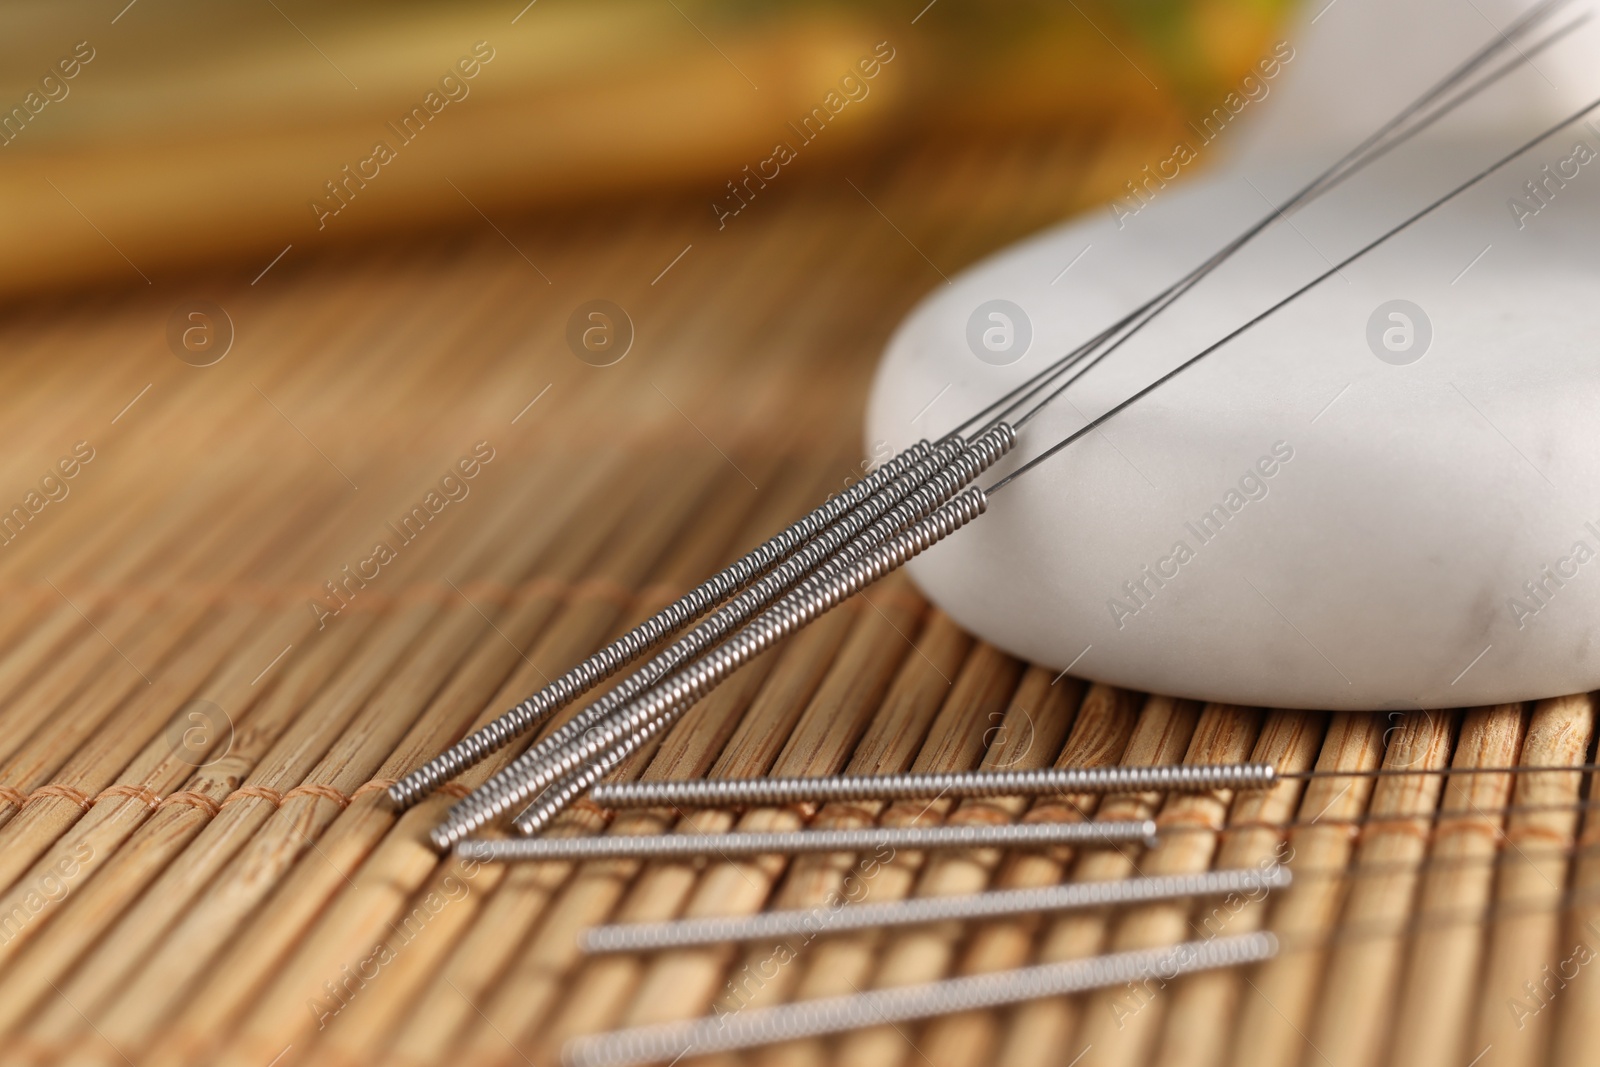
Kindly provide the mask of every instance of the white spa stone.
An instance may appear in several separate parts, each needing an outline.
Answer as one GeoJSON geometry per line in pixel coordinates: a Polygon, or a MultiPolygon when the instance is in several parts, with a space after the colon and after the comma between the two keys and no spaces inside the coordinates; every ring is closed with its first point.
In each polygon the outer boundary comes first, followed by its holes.
{"type": "MultiPolygon", "coordinates": [[[[1600,125],[1571,127],[1243,335],[992,498],[989,512],[910,566],[917,584],[961,625],[1011,653],[1094,680],[1185,697],[1260,706],[1359,709],[1466,706],[1538,698],[1600,686],[1600,125]],[[1575,152],[1580,142],[1595,154],[1534,215],[1518,218],[1509,202],[1575,152]],[[1406,326],[1384,306],[1401,299],[1422,310],[1404,351],[1406,326]]],[[[1130,219],[1102,209],[1008,249],[935,290],[903,323],[887,348],[868,407],[867,441],[899,447],[937,436],[1180,277],[1345,149],[1355,138],[1267,166],[1263,151],[1167,186],[1130,219]],[[979,305],[998,298],[1020,306],[1032,329],[1027,351],[979,358],[969,345],[969,320],[979,305]]],[[[1549,123],[1541,112],[1510,132],[1469,110],[1266,233],[1024,428],[1015,454],[978,484],[986,485],[1289,292],[1549,123]]],[[[1482,28],[1375,107],[1369,129],[1481,40],[1482,28]]],[[[1569,112],[1598,91],[1572,85],[1569,112]]]]}

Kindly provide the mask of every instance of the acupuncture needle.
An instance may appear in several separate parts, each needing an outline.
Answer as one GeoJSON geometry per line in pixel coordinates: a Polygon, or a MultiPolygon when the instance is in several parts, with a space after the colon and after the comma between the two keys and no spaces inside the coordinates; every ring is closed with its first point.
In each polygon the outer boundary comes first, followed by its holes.
{"type": "MultiPolygon", "coordinates": [[[[1537,849],[1529,856],[1502,849],[1493,856],[1455,856],[1419,864],[1399,862],[1334,866],[1297,865],[1291,860],[1264,858],[1260,865],[1190,873],[1065,882],[1041,886],[996,889],[966,894],[904,897],[880,901],[849,901],[837,896],[810,906],[732,915],[701,915],[656,921],[603,924],[587,928],[578,937],[579,947],[587,954],[651,952],[724,943],[805,938],[903,926],[982,921],[1042,913],[1116,907],[1196,897],[1262,894],[1294,885],[1319,887],[1333,883],[1346,887],[1365,880],[1390,879],[1400,873],[1430,876],[1442,873],[1488,871],[1520,862],[1570,857],[1576,850],[1537,849]]],[[[1600,888],[1569,891],[1564,899],[1572,905],[1600,900],[1600,888]]],[[[1520,906],[1514,898],[1499,905],[1509,911],[1520,906]]]]}
{"type": "Polygon", "coordinates": [[[572,1040],[562,1054],[569,1067],[621,1067],[626,1064],[676,1061],[690,1052],[702,1055],[991,1008],[1044,998],[1119,986],[1158,976],[1163,982],[1181,975],[1264,961],[1276,955],[1279,943],[1271,933],[1257,932],[1188,942],[1163,948],[1135,950],[1067,961],[791,1003],[773,1007],[754,1007],[699,1019],[646,1025],[572,1040]]]}
{"type": "MultiPolygon", "coordinates": [[[[907,533],[916,532],[910,539],[898,538],[862,560],[876,579],[974,519],[987,508],[987,498],[1201,361],[1335,274],[1427,216],[1559,131],[1600,107],[1599,98],[1545,130],[1392,227],[1367,244],[1108,410],[973,498],[965,494],[907,533]],[[966,501],[960,508],[951,506],[958,501],[966,501]]],[[[655,733],[659,726],[636,710],[628,727],[608,739],[610,751],[606,763],[594,763],[517,817],[514,825],[525,834],[543,828],[575,795],[574,782],[584,789],[655,733]]],[[[862,571],[831,574],[825,569],[794,593],[749,626],[781,627],[785,633],[795,627],[784,625],[786,617],[807,622],[868,583],[862,571]]],[[[672,692],[659,687],[640,706],[656,705],[658,714],[681,715],[680,701],[700,696],[748,656],[725,656],[708,672],[704,660],[689,669],[701,671],[695,683],[672,692]]],[[[595,750],[587,759],[600,756],[595,750]]]]}
{"type": "Polygon", "coordinates": [[[1065,370],[1127,325],[1129,332],[1096,357],[1094,363],[1104,358],[1198,280],[1206,275],[1264,228],[1300,204],[1324,192],[1465,102],[1517,67],[1528,63],[1533,55],[1568,34],[1586,18],[1562,28],[1476,84],[1472,85],[1389,143],[1378,145],[1388,134],[1508,45],[1508,39],[1519,34],[1567,0],[1548,0],[1508,30],[1506,39],[1497,37],[1387,123],[1296,194],[1261,217],[1252,227],[1193,271],[1058,361],[1053,367],[1022,384],[955,429],[964,430],[983,415],[1011,401],[1010,410],[1048,385],[1051,378],[1065,370]]]}
{"type": "Polygon", "coordinates": [[[1058,794],[1098,794],[1155,791],[1197,792],[1218,789],[1259,789],[1272,787],[1278,776],[1271,763],[1187,764],[992,771],[940,772],[771,778],[650,780],[596,785],[589,799],[608,808],[770,806],[785,804],[935,798],[964,798],[1058,794]]]}
{"type": "Polygon", "coordinates": [[[1279,771],[1268,763],[1244,762],[1232,764],[1188,764],[1054,768],[1019,771],[981,771],[745,778],[660,779],[598,784],[589,792],[592,802],[613,809],[656,807],[692,808],[774,806],[789,804],[912,799],[1093,794],[1136,792],[1197,792],[1221,789],[1265,790],[1282,781],[1306,781],[1324,778],[1378,778],[1435,775],[1520,775],[1554,773],[1589,773],[1600,771],[1600,764],[1553,766],[1525,765],[1436,770],[1401,768],[1354,771],[1279,771]]]}
{"type": "MultiPolygon", "coordinates": [[[[1051,456],[1090,432],[1101,424],[1153,392],[1161,386],[1192,366],[1217,352],[1230,341],[1277,312],[1338,272],[1340,268],[1348,266],[1423,218],[1471,187],[1475,186],[1500,168],[1529,150],[1559,130],[1583,117],[1600,105],[1600,101],[1595,101],[1566,118],[1503,157],[1499,160],[1439,197],[1431,203],[1364,245],[1337,264],[1298,288],[1259,314],[1255,315],[1233,331],[1191,357],[1180,365],[1116,405],[1101,416],[1049,448],[1045,452],[993,485],[985,493],[994,493],[1036,467],[1051,456]]],[[[564,786],[554,796],[541,801],[517,818],[517,827],[524,833],[532,832],[548,822],[551,817],[576,794],[570,784],[564,786]]],[[[586,784],[594,784],[598,777],[617,762],[622,755],[617,755],[604,765],[592,765],[580,774],[583,779],[587,779],[586,784]]],[[[625,750],[630,753],[642,743],[646,736],[636,736],[630,739],[623,735],[607,743],[619,750],[625,750]]],[[[803,597],[804,590],[792,593],[792,597],[803,597]]],[[[971,515],[959,524],[964,525],[977,515],[971,515]]],[[[697,694],[702,694],[706,689],[698,688],[697,694]]],[[[946,536],[951,531],[945,531],[939,537],[946,536]]],[[[671,707],[669,702],[663,707],[671,707]]],[[[648,723],[647,719],[640,726],[648,723]]],[[[676,698],[682,699],[685,694],[676,698]]],[[[649,733],[654,734],[654,728],[649,733]]]]}
{"type": "Polygon", "coordinates": [[[992,825],[877,826],[854,828],[786,831],[747,831],[627,835],[613,834],[496,839],[468,838],[455,846],[458,857],[473,861],[538,861],[622,858],[653,859],[748,856],[854,852],[884,848],[922,850],[990,848],[1090,847],[1156,843],[1157,825],[1152,819],[1107,821],[1011,823],[992,825]]]}
{"type": "MultiPolygon", "coordinates": [[[[1054,379],[1076,367],[1076,372],[1037,405],[1011,421],[1019,431],[1056,398],[1135,335],[1148,322],[1212,273],[1219,265],[1273,221],[1332,190],[1353,175],[1400,146],[1512,72],[1530,64],[1533,56],[1552,46],[1588,22],[1593,15],[1586,13],[1560,28],[1446,102],[1398,136],[1384,144],[1373,146],[1388,132],[1422,105],[1414,103],[1379,131],[1293,195],[1189,275],[1134,313],[1141,316],[1128,332],[1084,362],[1085,353],[1050,371],[1054,379]]],[[[1492,54],[1487,46],[1485,51],[1448,76],[1447,82],[1463,78],[1492,54]]],[[[1050,385],[1047,381],[1036,386],[1003,413],[1008,415],[1050,385]]],[[[1430,95],[1435,95],[1445,87],[1442,82],[1430,95]]]]}
{"type": "MultiPolygon", "coordinates": [[[[623,706],[529,775],[523,767],[508,768],[456,805],[429,836],[442,849],[550,783],[563,806],[610,768],[610,763],[597,762],[612,746],[624,746],[630,752],[672,721],[728,673],[839,602],[976,517],[984,506],[977,489],[970,489],[930,513],[917,524],[877,544],[837,556],[714,649],[623,706]],[[559,775],[571,772],[575,776],[558,782],[559,775]]],[[[970,466],[985,469],[1009,448],[1012,436],[980,451],[961,454],[969,468],[957,468],[950,481],[967,481],[970,466]]],[[[1001,426],[975,439],[975,445],[1010,428],[1001,426]]]]}
{"type": "MultiPolygon", "coordinates": [[[[1559,121],[1444,194],[1245,322],[1118,403],[987,488],[986,493],[993,494],[1166,384],[1357,260],[1487,178],[1564,128],[1592,113],[1600,104],[1599,98],[1559,121]]],[[[1054,393],[1038,407],[1053,399],[1054,393]]]]}
{"type": "MultiPolygon", "coordinates": [[[[480,790],[480,796],[493,803],[493,806],[501,806],[507,798],[504,794],[505,785],[504,784],[504,778],[500,781],[496,782],[485,790],[480,790]]],[[[458,833],[449,833],[444,833],[450,837],[458,837],[458,833]]],[[[571,749],[562,750],[565,755],[571,755],[571,749]]],[[[1048,403],[1048,397],[1045,402],[1048,403]]],[[[581,757],[585,759],[590,757],[581,757]]]]}
{"type": "Polygon", "coordinates": [[[955,921],[967,922],[1042,913],[1113,907],[1197,897],[1262,894],[1291,885],[1292,876],[1289,868],[1276,864],[1259,868],[1251,867],[1191,873],[1069,883],[944,896],[923,896],[876,902],[839,903],[742,915],[694,917],[653,922],[609,924],[588,928],[579,937],[580,949],[589,954],[649,952],[722,943],[777,940],[955,921]]]}
{"type": "MultiPolygon", "coordinates": [[[[389,793],[397,807],[406,807],[451,777],[498,748],[639,655],[646,648],[722,599],[756,574],[773,565],[830,516],[814,514],[743,559],[575,669],[554,684],[397,783],[389,793]]],[[[1364,144],[1375,143],[1407,117],[1482,63],[1482,57],[1496,52],[1565,0],[1546,0],[1427,94],[1364,144]]],[[[1174,285],[1041,373],[963,423],[957,430],[963,430],[1006,401],[1035,395],[1047,382],[1175,289],[1174,285]]],[[[838,502],[831,515],[836,516],[870,495],[917,457],[902,454],[838,502]]],[[[1215,258],[1193,273],[1202,274],[1221,260],[1215,258]]],[[[1260,225],[1270,222],[1276,215],[1267,215],[1260,225]]]]}
{"type": "MultiPolygon", "coordinates": [[[[584,673],[584,664],[572,673],[580,676],[570,683],[565,676],[551,687],[555,692],[541,702],[537,696],[510,712],[510,721],[505,721],[500,729],[486,728],[469,738],[446,755],[407,777],[397,784],[391,792],[396,804],[405,807],[437,785],[439,781],[444,781],[488,753],[508,741],[510,736],[514,736],[554,709],[545,705],[558,705],[568,702],[612,670],[616,670],[621,664],[637,657],[638,651],[661,637],[661,631],[668,632],[679,627],[690,617],[697,613],[696,609],[715,601],[718,593],[737,586],[740,578],[759,570],[763,561],[776,560],[787,545],[787,541],[797,541],[807,534],[813,533],[813,530],[795,531],[793,527],[788,533],[793,535],[787,538],[786,545],[765,553],[772,560],[759,560],[749,564],[750,557],[758,557],[763,549],[759,549],[740,563],[744,566],[739,573],[727,578],[725,573],[691,593],[676,605],[670,606],[661,616],[668,616],[656,625],[650,625],[659,620],[654,619],[641,625],[628,635],[602,651],[595,659],[619,662],[601,662],[602,671],[591,669],[584,673]],[[703,593],[708,584],[713,588],[703,593]],[[598,675],[598,678],[591,678],[586,675],[598,675]],[[717,579],[726,579],[720,583],[717,579]],[[523,709],[519,716],[518,709],[523,709]],[[698,598],[695,593],[701,593],[698,598]]],[[[1114,333],[1122,326],[1132,322],[1134,318],[1171,292],[1177,286],[1171,286],[1166,293],[1161,294],[1130,314],[1119,323],[1115,323],[1089,342],[1065,357],[1054,367],[1034,379],[1038,384],[1034,388],[1034,392],[1044,384],[1048,384],[1048,379],[1074,362],[1075,358],[1080,358],[1114,333]]],[[[1438,86],[1412,107],[1390,122],[1389,127],[1376,134],[1351,154],[1352,156],[1360,154],[1366,145],[1378,141],[1392,128],[1417,109],[1433,99],[1442,91],[1472,69],[1480,59],[1475,58],[1470,60],[1438,86]]],[[[1522,33],[1543,11],[1554,10],[1555,0],[1547,0],[1547,4],[1524,17],[1522,22],[1509,29],[1505,38],[1492,43],[1488,51],[1505,46],[1507,38],[1513,38],[1522,33]]],[[[883,483],[899,471],[899,467],[893,467],[896,462],[904,467],[904,461],[899,457],[895,461],[891,461],[891,469],[877,479],[877,483],[883,483]]],[[[872,483],[859,486],[854,497],[863,499],[878,487],[872,483]]],[[[1030,384],[1025,383],[1007,397],[1023,397],[1033,394],[1029,390],[1030,384]]],[[[992,405],[957,429],[964,429],[994,407],[992,405]]],[[[839,512],[849,506],[853,506],[853,502],[846,498],[834,512],[839,512]]],[[[1222,259],[1214,259],[1210,264],[1204,264],[1196,273],[1204,272],[1222,259]]],[[[1263,218],[1260,226],[1264,226],[1275,218],[1275,213],[1263,218]]],[[[1225,251],[1221,258],[1225,258],[1231,251],[1225,251]]],[[[1006,398],[1002,398],[998,403],[1005,403],[1006,398]]],[[[808,517],[813,519],[813,526],[816,525],[816,518],[808,517]]],[[[729,569],[739,568],[738,564],[729,569]]],[[[1341,160],[1341,164],[1347,160],[1341,160]]]]}
{"type": "Polygon", "coordinates": [[[652,1024],[576,1038],[567,1044],[562,1058],[572,1067],[611,1067],[681,1058],[690,1051],[702,1054],[733,1050],[922,1019],[1155,980],[1165,983],[1183,974],[1258,963],[1280,956],[1321,953],[1338,946],[1391,942],[1429,931],[1485,927],[1508,919],[1569,914],[1582,898],[1566,893],[1553,905],[1496,904],[1465,916],[1454,912],[1415,914],[1394,922],[1376,921],[1353,927],[1305,928],[1218,935],[1161,949],[1095,955],[1066,963],[1043,964],[831,997],[797,1001],[774,1007],[750,1007],[682,1021],[652,1024]],[[1072,981],[1056,968],[1077,967],[1072,981]]]}
{"type": "Polygon", "coordinates": [[[1533,57],[1566,36],[1592,17],[1587,13],[1528,48],[1518,50],[1519,54],[1496,71],[1442,104],[1438,109],[1385,144],[1380,143],[1413,116],[1453,88],[1495,56],[1515,46],[1514,42],[1571,0],[1544,0],[1496,36],[1288,199],[1278,205],[1199,266],[1060,359],[1056,363],[986,406],[950,431],[959,434],[994,411],[1000,419],[1047,386],[1050,379],[1061,374],[1125,327],[1131,335],[1270,224],[1323,194],[1422,131],[1517,68],[1530,64],[1533,57]]]}
{"type": "Polygon", "coordinates": [[[1281,955],[1323,953],[1336,946],[1392,942],[1427,931],[1485,927],[1508,918],[1564,915],[1574,910],[1579,899],[1566,892],[1558,902],[1533,906],[1499,903],[1464,916],[1453,912],[1414,914],[1396,922],[1377,921],[1335,930],[1310,928],[1217,935],[1169,947],[1097,955],[1062,963],[1042,964],[788,1003],[773,1007],[752,1007],[674,1022],[657,1023],[575,1038],[564,1048],[563,1060],[572,1067],[608,1067],[674,1060],[690,1053],[709,1054],[931,1018],[1155,980],[1165,983],[1183,974],[1261,963],[1281,955]]]}

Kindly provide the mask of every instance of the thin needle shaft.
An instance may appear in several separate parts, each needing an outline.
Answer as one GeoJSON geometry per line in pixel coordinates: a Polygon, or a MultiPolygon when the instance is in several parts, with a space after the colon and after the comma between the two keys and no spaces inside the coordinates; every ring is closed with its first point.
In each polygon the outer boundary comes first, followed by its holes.
{"type": "MultiPolygon", "coordinates": [[[[1513,42],[1570,0],[1545,0],[1487,43],[1357,145],[1196,268],[1031,379],[1023,383],[955,429],[960,433],[990,411],[998,411],[997,418],[1007,417],[1111,338],[1127,330],[1074,375],[1067,384],[1076,380],[1137,333],[1165,309],[1275,221],[1329,191],[1455,109],[1586,21],[1587,15],[1560,30],[1444,104],[1409,129],[1384,142],[1408,120],[1470,76],[1494,56],[1514,46],[1513,42]]],[[[1065,384],[1015,421],[1018,427],[1059,396],[1065,384]]]]}
{"type": "MultiPolygon", "coordinates": [[[[1531,62],[1531,57],[1574,31],[1591,17],[1586,15],[1560,29],[1444,103],[1393,138],[1383,139],[1422,109],[1469,76],[1498,51],[1511,45],[1509,40],[1497,36],[1480,51],[1315,178],[1269,212],[1205,262],[1135,312],[1138,319],[1122,335],[1091,358],[1031,408],[1014,419],[1019,430],[1066,391],[1071,386],[1137,334],[1147,324],[1216,269],[1273,222],[1317,199],[1449,114],[1512,71],[1531,62]]],[[[1526,15],[1510,32],[1520,34],[1555,7],[1551,3],[1526,15]]],[[[1050,383],[1042,383],[1022,399],[1035,397],[1050,383]]],[[[1079,357],[1066,362],[1061,371],[1070,369],[1083,360],[1079,357]]],[[[1002,414],[1013,415],[1021,401],[1002,414]]]]}
{"type": "Polygon", "coordinates": [[[1586,116],[1600,106],[1600,98],[1550,127],[1390,229],[1207,347],[1123,400],[992,485],[987,491],[991,494],[1006,486],[1190,368],[1371,251],[1467,190],[1475,186],[1564,127],[1586,116]]]}

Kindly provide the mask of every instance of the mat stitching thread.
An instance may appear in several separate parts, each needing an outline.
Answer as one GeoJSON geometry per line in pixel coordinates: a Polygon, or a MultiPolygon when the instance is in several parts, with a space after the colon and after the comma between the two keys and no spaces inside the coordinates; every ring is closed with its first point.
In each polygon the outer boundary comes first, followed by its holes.
{"type": "MultiPolygon", "coordinates": [[[[373,778],[348,795],[328,785],[303,784],[284,791],[253,785],[243,785],[229,792],[220,802],[205,794],[194,790],[182,790],[163,797],[148,788],[133,784],[113,784],[93,796],[73,786],[61,784],[49,784],[28,792],[9,786],[0,786],[0,802],[20,809],[44,799],[55,798],[65,799],[86,812],[103,800],[124,798],[140,800],[152,811],[175,804],[195,807],[214,817],[224,807],[247,798],[264,800],[276,807],[291,799],[308,796],[329,800],[343,808],[367,794],[385,792],[395,780],[390,778],[373,778]]],[[[436,792],[459,799],[469,794],[470,787],[452,782],[441,785],[436,792]]]]}

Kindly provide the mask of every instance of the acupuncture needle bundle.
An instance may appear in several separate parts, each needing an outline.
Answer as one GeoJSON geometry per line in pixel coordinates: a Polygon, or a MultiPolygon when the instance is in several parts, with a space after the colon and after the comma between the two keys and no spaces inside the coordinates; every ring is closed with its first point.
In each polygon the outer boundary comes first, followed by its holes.
{"type": "MultiPolygon", "coordinates": [[[[1519,54],[1497,68],[1490,64],[1559,6],[1549,1],[1530,12],[1322,173],[1185,276],[1027,382],[976,414],[943,439],[915,445],[569,671],[521,704],[393,785],[389,797],[402,810],[465,769],[534,728],[655,647],[661,650],[455,806],[431,836],[443,849],[526,805],[513,822],[526,835],[542,830],[564,807],[670,724],[732,671],[856,592],[985,513],[990,493],[998,492],[1255,325],[1593,109],[1593,104],[1553,126],[1422,208],[1070,435],[1050,445],[984,490],[971,484],[1014,448],[1019,430],[1077,380],[1273,222],[1315,198],[1525,62],[1519,54]]],[[[1541,48],[1571,31],[1575,22],[1534,45],[1541,48]]]]}

